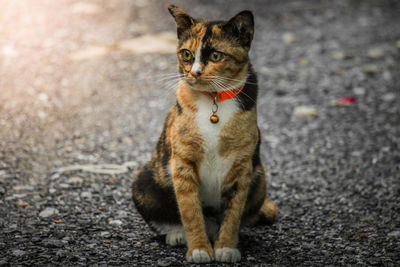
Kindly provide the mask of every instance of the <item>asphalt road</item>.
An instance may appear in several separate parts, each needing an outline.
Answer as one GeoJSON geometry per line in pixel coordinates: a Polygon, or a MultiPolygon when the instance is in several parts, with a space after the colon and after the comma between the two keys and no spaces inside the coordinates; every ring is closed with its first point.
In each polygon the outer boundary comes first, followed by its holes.
{"type": "MultiPolygon", "coordinates": [[[[167,1],[74,1],[70,0],[25,2],[0,0],[0,143],[0,266],[173,266],[190,265],[184,261],[185,249],[167,247],[161,238],[154,236],[134,209],[130,190],[134,170],[147,161],[158,138],[166,112],[174,100],[173,84],[162,75],[176,73],[176,56],[168,50],[170,32],[174,33],[175,25],[166,8],[167,1]],[[146,33],[152,44],[160,44],[147,51],[140,50],[136,45],[146,33]],[[165,33],[165,39],[156,33],[165,33]],[[107,167],[108,174],[101,173],[107,167]]],[[[242,260],[237,266],[332,266],[355,265],[399,266],[400,258],[400,8],[398,1],[350,1],[228,1],[181,1],[171,1],[196,17],[227,19],[243,9],[250,9],[255,13],[256,31],[250,57],[259,77],[260,93],[258,102],[259,122],[263,142],[261,152],[269,173],[269,195],[279,206],[279,220],[272,226],[242,229],[240,237],[242,260]]]]}

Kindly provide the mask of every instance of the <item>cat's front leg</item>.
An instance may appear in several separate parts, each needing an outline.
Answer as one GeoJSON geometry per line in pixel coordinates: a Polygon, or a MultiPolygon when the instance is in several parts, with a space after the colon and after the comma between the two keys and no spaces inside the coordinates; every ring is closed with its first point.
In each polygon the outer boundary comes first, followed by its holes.
{"type": "Polygon", "coordinates": [[[218,238],[214,246],[216,260],[222,262],[235,262],[240,261],[241,257],[240,251],[237,248],[239,228],[247,197],[251,176],[251,166],[248,164],[234,164],[232,168],[225,177],[222,192],[222,207],[224,211],[220,230],[218,238]]]}
{"type": "Polygon", "coordinates": [[[214,252],[206,233],[205,221],[202,211],[201,203],[199,195],[199,179],[195,171],[195,166],[188,160],[175,156],[172,162],[172,178],[173,180],[175,193],[179,209],[182,223],[184,227],[187,241],[188,250],[185,258],[190,262],[200,263],[209,262],[214,259],[214,252]]]}

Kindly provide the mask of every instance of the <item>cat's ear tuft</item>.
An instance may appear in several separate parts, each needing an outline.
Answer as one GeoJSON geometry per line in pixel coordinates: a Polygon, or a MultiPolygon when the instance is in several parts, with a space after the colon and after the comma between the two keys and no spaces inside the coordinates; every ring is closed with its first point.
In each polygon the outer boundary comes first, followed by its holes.
{"type": "Polygon", "coordinates": [[[182,33],[188,29],[197,22],[194,18],[193,18],[182,9],[178,7],[171,4],[168,4],[168,9],[170,13],[174,18],[176,22],[177,28],[178,38],[180,37],[182,33]]]}
{"type": "Polygon", "coordinates": [[[250,48],[251,42],[253,38],[254,32],[254,19],[253,15],[251,11],[246,10],[237,14],[233,17],[223,26],[225,30],[237,38],[241,43],[243,45],[250,48]]]}

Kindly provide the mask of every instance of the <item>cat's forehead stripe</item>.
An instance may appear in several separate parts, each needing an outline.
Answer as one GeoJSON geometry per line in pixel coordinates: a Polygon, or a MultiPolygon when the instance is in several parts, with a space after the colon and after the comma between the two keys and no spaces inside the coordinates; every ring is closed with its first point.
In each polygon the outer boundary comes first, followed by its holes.
{"type": "Polygon", "coordinates": [[[196,35],[200,37],[200,36],[204,36],[204,33],[205,35],[207,29],[206,25],[205,25],[201,23],[199,23],[195,24],[192,28],[192,32],[196,34],[196,35]]]}

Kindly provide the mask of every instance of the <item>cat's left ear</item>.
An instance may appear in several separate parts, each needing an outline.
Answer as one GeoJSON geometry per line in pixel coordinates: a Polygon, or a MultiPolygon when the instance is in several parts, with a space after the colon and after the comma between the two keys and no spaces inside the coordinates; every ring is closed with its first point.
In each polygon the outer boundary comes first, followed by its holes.
{"type": "Polygon", "coordinates": [[[225,31],[229,32],[231,34],[239,40],[243,46],[250,48],[254,33],[254,19],[253,15],[251,11],[246,10],[239,13],[233,17],[223,26],[225,31]]]}
{"type": "Polygon", "coordinates": [[[180,38],[181,34],[188,29],[197,22],[194,18],[193,18],[182,9],[178,7],[171,4],[168,4],[168,9],[170,13],[174,18],[176,22],[178,38],[180,38]]]}

